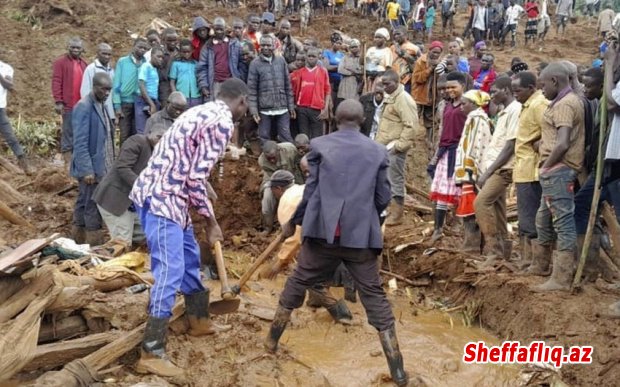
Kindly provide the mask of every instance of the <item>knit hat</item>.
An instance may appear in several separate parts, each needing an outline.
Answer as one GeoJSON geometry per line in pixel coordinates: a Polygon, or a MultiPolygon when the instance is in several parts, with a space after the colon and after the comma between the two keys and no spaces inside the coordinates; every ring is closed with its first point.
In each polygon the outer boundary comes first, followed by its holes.
{"type": "Polygon", "coordinates": [[[488,104],[490,100],[490,95],[485,92],[478,90],[470,90],[465,93],[464,92],[463,98],[465,98],[471,101],[475,104],[480,107],[482,107],[488,104]]]}
{"type": "Polygon", "coordinates": [[[376,30],[374,35],[376,36],[380,36],[387,40],[391,39],[390,38],[390,35],[388,30],[385,28],[383,27],[376,30]]]}
{"type": "Polygon", "coordinates": [[[286,187],[294,183],[294,175],[290,171],[284,170],[276,170],[272,175],[268,183],[267,182],[267,187],[286,187]]]}
{"type": "Polygon", "coordinates": [[[432,41],[429,47],[429,51],[435,48],[439,48],[439,49],[443,50],[444,47],[442,42],[438,41],[432,41]]]}

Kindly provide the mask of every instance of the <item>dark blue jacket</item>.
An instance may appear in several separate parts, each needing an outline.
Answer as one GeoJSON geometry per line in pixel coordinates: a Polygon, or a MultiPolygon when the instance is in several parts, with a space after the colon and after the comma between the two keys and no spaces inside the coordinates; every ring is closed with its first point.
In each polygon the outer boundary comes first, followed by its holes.
{"type": "Polygon", "coordinates": [[[71,175],[76,178],[82,178],[89,175],[94,175],[99,182],[106,173],[105,156],[105,148],[106,140],[113,141],[113,133],[109,132],[104,120],[108,120],[110,129],[114,128],[112,121],[104,116],[95,106],[95,100],[93,94],[91,93],[80,100],[73,110],[72,115],[73,141],[73,152],[71,168],[71,175]]]}
{"type": "MultiPolygon", "coordinates": [[[[196,67],[197,78],[199,88],[206,87],[211,94],[209,99],[214,100],[216,96],[211,93],[215,75],[215,53],[213,49],[213,41],[209,40],[202,48],[200,52],[200,57],[196,67]]],[[[233,78],[241,78],[239,67],[241,60],[241,43],[236,39],[229,39],[228,56],[229,54],[229,70],[233,78]]]]}
{"type": "Polygon", "coordinates": [[[343,247],[358,248],[382,249],[383,243],[379,216],[388,205],[391,199],[391,192],[387,174],[389,162],[386,148],[370,139],[357,130],[339,128],[336,132],[311,140],[311,150],[308,156],[310,176],[307,180],[302,200],[292,218],[294,224],[301,225],[303,238],[323,239],[330,243],[334,243],[336,228],[340,225],[340,236],[339,245],[343,247]]]}

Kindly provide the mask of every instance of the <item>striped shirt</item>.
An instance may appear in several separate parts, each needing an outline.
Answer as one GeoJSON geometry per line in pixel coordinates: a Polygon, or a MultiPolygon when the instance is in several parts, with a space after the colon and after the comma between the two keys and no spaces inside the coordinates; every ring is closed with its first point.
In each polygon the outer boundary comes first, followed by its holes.
{"type": "Polygon", "coordinates": [[[207,180],[217,161],[224,153],[228,142],[233,133],[234,127],[231,111],[223,101],[215,101],[194,107],[181,115],[164,135],[156,146],[147,166],[139,176],[134,185],[129,197],[138,207],[143,207],[146,200],[150,200],[150,211],[154,214],[169,219],[186,229],[191,223],[189,208],[194,207],[200,215],[207,217],[213,216],[213,210],[207,194],[207,180]]]}

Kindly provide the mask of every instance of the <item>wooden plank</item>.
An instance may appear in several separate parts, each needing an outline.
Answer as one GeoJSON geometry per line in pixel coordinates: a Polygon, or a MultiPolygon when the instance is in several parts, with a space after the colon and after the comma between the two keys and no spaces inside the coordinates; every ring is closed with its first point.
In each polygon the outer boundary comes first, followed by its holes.
{"type": "Polygon", "coordinates": [[[64,365],[73,360],[86,356],[107,344],[117,339],[122,334],[118,331],[107,332],[94,334],[81,338],[42,345],[38,346],[35,352],[33,360],[24,368],[25,371],[44,370],[64,365]]]}
{"type": "Polygon", "coordinates": [[[4,272],[16,264],[32,258],[32,255],[38,252],[48,245],[54,240],[61,236],[60,234],[56,233],[46,238],[32,239],[25,242],[12,251],[0,257],[0,271],[4,271],[4,272]]]}

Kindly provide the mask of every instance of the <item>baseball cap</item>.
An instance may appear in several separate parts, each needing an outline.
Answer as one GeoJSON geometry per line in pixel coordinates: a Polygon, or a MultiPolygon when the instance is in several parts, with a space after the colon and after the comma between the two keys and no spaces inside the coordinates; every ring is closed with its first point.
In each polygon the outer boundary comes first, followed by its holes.
{"type": "Polygon", "coordinates": [[[275,17],[273,13],[268,12],[264,12],[262,15],[262,20],[263,22],[267,22],[271,24],[275,24],[275,17]]]}

